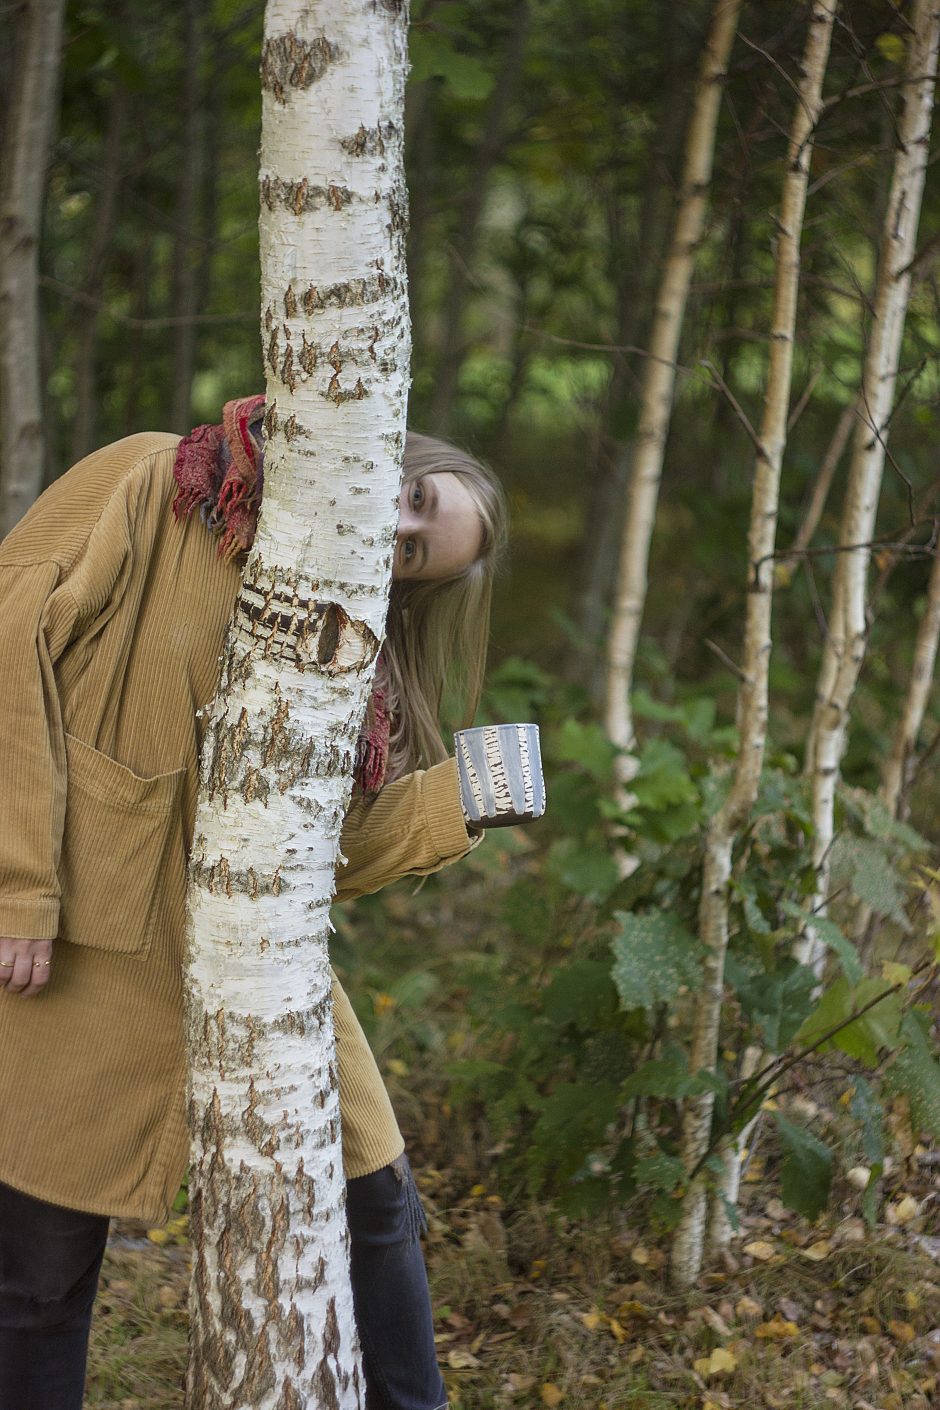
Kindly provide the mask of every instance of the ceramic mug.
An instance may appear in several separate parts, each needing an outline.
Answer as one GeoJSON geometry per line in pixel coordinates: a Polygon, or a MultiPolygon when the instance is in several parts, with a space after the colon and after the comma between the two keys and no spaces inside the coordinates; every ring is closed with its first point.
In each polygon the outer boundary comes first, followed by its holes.
{"type": "Polygon", "coordinates": [[[454,737],[462,806],[469,823],[484,827],[505,826],[534,820],[544,815],[546,800],[541,761],[538,726],[532,723],[481,726],[457,731],[454,737]]]}

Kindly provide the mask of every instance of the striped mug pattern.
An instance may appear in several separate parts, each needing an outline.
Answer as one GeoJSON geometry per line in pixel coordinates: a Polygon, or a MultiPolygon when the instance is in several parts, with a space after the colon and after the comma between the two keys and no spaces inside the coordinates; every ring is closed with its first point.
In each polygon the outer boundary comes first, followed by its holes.
{"type": "Polygon", "coordinates": [[[510,825],[540,818],[545,810],[546,798],[541,762],[538,726],[532,723],[479,726],[459,731],[454,736],[462,803],[468,821],[485,826],[510,825]]]}

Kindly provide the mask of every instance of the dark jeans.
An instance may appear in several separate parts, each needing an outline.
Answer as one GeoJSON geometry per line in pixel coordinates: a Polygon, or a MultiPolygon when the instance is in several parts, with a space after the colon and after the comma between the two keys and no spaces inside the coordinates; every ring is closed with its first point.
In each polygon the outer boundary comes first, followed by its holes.
{"type": "MultiPolygon", "coordinates": [[[[0,1410],[81,1410],[91,1315],[108,1229],[108,1219],[43,1203],[0,1183],[0,1410]]],[[[373,1174],[347,1182],[353,1295],[367,1385],[367,1410],[443,1410],[447,1395],[437,1364],[425,1266],[418,1237],[422,1219],[420,1202],[405,1158],[373,1174]]]]}

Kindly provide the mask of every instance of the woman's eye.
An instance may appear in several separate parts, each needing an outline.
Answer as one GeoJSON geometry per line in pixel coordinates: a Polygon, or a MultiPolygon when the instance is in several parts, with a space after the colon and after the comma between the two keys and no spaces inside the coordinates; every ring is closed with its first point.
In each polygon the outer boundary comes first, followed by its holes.
{"type": "Polygon", "coordinates": [[[424,503],[425,493],[422,485],[419,481],[414,484],[412,495],[412,508],[417,511],[424,503]]]}
{"type": "Polygon", "coordinates": [[[416,542],[412,539],[405,539],[402,544],[402,555],[405,562],[411,561],[415,555],[416,551],[416,542]]]}

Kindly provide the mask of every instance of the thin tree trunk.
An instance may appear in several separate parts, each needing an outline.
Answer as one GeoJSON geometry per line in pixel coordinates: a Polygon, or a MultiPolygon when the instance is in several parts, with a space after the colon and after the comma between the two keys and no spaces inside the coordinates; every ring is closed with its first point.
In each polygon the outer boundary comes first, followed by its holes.
{"type": "MultiPolygon", "coordinates": [[[[630,253],[625,255],[624,218],[627,201],[636,195],[632,183],[625,192],[622,173],[605,203],[609,245],[613,256],[610,278],[616,293],[617,320],[614,339],[620,348],[635,346],[648,328],[660,253],[669,235],[674,203],[671,179],[682,147],[692,39],[683,35],[677,7],[669,6],[661,13],[662,96],[641,198],[637,233],[630,253]]],[[[596,704],[601,704],[604,690],[604,629],[615,579],[625,511],[625,495],[630,476],[632,448],[618,423],[632,405],[639,376],[628,352],[613,355],[610,382],[598,408],[599,426],[590,446],[585,472],[591,489],[577,579],[578,595],[575,607],[576,643],[562,665],[568,679],[586,685],[596,704]]]]}
{"type": "Polygon", "coordinates": [[[852,429],[859,412],[858,401],[852,401],[845,406],[838,420],[829,444],[823,458],[806,508],[788,553],[797,558],[805,551],[814,537],[824,510],[837,468],[848,443],[852,429]]]}
{"type": "Polygon", "coordinates": [[[893,738],[892,747],[884,768],[880,793],[892,816],[902,816],[906,792],[910,779],[910,769],[933,684],[940,634],[940,551],[935,551],[927,593],[926,608],[918,629],[910,680],[903,711],[893,738]]]}
{"type": "MultiPolygon", "coordinates": [[[[766,745],[773,586],[773,563],[782,461],[786,443],[800,270],[800,245],[814,135],[822,104],[823,88],[837,0],[814,0],[791,132],[777,230],[776,280],[768,375],[755,469],[748,546],[747,610],[738,707],[740,746],[731,790],[707,828],[698,930],[705,949],[703,989],[696,1006],[689,1070],[716,1070],[729,924],[729,889],[733,848],[757,798],[766,745]]],[[[702,1269],[707,1207],[707,1173],[699,1169],[688,1186],[672,1249],[672,1279],[681,1289],[691,1287],[702,1269]]],[[[708,1147],[715,1094],[709,1091],[687,1102],[684,1118],[681,1157],[688,1172],[696,1171],[708,1147]]],[[[736,1195],[736,1182],[729,1181],[727,1190],[736,1195]]]]}
{"type": "MultiPolygon", "coordinates": [[[[940,6],[936,0],[915,0],[910,16],[904,104],[899,124],[899,143],[884,224],[874,300],[874,313],[863,373],[859,418],[855,430],[840,532],[840,546],[833,581],[833,605],[806,754],[812,768],[813,856],[817,884],[807,906],[807,916],[824,915],[827,905],[836,790],[848,726],[850,706],[864,657],[868,636],[867,583],[871,541],[874,531],[910,287],[928,154],[940,30],[940,6]]],[[[809,920],[794,949],[795,957],[821,974],[825,951],[809,920]]]]}
{"type": "Polygon", "coordinates": [[[60,70],[64,0],[27,0],[20,8],[12,91],[5,125],[0,178],[0,536],[7,534],[34,500],[42,487],[44,474],[44,444],[40,354],[39,245],[47,165],[57,118],[57,98],[60,70]]]}
{"type": "Polygon", "coordinates": [[[176,212],[176,235],[171,302],[171,315],[182,320],[173,330],[171,424],[175,430],[186,432],[191,424],[190,410],[197,341],[197,327],[194,319],[200,308],[199,270],[200,256],[196,234],[204,160],[203,102],[200,79],[202,44],[202,0],[184,0],[184,51],[182,97],[182,139],[176,212]]]}
{"type": "Polygon", "coordinates": [[[471,281],[471,266],[491,172],[505,149],[511,106],[520,85],[530,20],[529,0],[515,0],[513,25],[504,62],[488,101],[485,127],[476,162],[461,206],[453,243],[450,280],[441,317],[443,343],[436,370],[432,423],[437,435],[447,435],[450,430],[459,373],[464,351],[462,337],[463,318],[471,281]]]}
{"type": "Polygon", "coordinates": [[[73,422],[71,460],[74,464],[95,448],[98,408],[97,351],[101,312],[101,298],[108,258],[112,247],[118,207],[118,194],[122,178],[121,155],[127,106],[127,92],[118,78],[110,96],[100,168],[100,180],[92,216],[92,222],[81,289],[90,302],[78,306],[73,317],[76,325],[75,385],[76,407],[73,422]]]}
{"type": "MultiPolygon", "coordinates": [[[[640,413],[626,518],[620,550],[619,571],[607,653],[605,724],[609,737],[623,752],[633,748],[634,732],[630,698],[639,628],[646,596],[649,552],[675,384],[675,364],[695,253],[703,232],[722,88],[739,15],[741,0],[717,0],[709,35],[706,41],[689,128],[674,233],[657,296],[648,357],[643,370],[640,413]]],[[[618,759],[619,782],[625,790],[635,770],[625,752],[618,759]]]]}
{"type": "Polygon", "coordinates": [[[193,1283],[189,1404],[193,1410],[359,1410],[365,1397],[351,1298],[327,939],[340,827],[348,801],[353,753],[384,625],[404,439],[410,344],[405,267],[406,195],[401,152],[408,7],[351,0],[269,0],[265,15],[261,188],[262,333],[267,379],[265,486],[261,517],[223,654],[220,693],[208,713],[190,878],[187,1028],[191,1065],[193,1283]]]}

